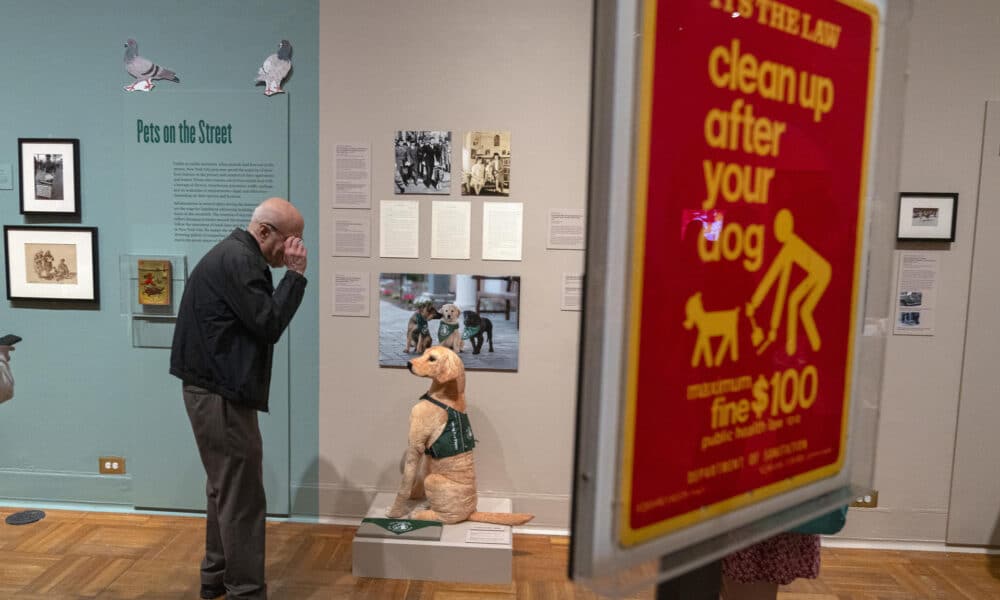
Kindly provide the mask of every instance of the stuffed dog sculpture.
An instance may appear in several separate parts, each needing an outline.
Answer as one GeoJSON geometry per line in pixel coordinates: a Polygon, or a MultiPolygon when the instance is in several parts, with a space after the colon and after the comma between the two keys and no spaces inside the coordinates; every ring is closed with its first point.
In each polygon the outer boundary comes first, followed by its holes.
{"type": "Polygon", "coordinates": [[[439,325],[438,336],[439,344],[456,352],[461,352],[464,344],[459,326],[459,318],[462,312],[460,308],[453,304],[445,304],[440,308],[441,318],[441,324],[439,325]]]}
{"type": "Polygon", "coordinates": [[[387,517],[439,521],[450,525],[465,520],[506,525],[520,525],[532,519],[533,515],[522,513],[493,513],[476,511],[477,495],[473,451],[475,440],[466,414],[464,365],[456,353],[441,346],[434,346],[407,363],[412,374],[433,379],[431,386],[410,412],[408,444],[404,459],[402,480],[394,503],[387,512],[387,517]],[[426,498],[429,508],[410,510],[410,503],[426,498]]]}
{"type": "Polygon", "coordinates": [[[493,341],[493,328],[492,321],[486,317],[482,317],[478,312],[468,311],[464,311],[464,326],[463,339],[469,339],[473,348],[473,354],[476,355],[481,352],[483,345],[485,336],[488,341],[489,348],[489,352],[494,352],[493,341]]]}
{"type": "Polygon", "coordinates": [[[416,353],[422,353],[432,345],[432,339],[428,323],[430,320],[440,319],[442,315],[437,311],[432,302],[428,301],[416,304],[416,310],[411,316],[407,325],[405,352],[409,353],[412,344],[416,353]]]}

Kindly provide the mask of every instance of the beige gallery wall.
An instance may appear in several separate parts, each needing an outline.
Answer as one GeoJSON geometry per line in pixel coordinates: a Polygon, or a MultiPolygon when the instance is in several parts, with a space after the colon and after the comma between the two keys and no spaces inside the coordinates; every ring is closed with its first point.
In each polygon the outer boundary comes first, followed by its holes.
{"type": "MultiPolygon", "coordinates": [[[[986,100],[1000,98],[1000,74],[995,61],[1000,52],[1000,4],[992,0],[963,0],[959,2],[916,0],[911,6],[905,97],[883,99],[903,112],[903,129],[898,151],[901,192],[955,192],[959,193],[956,240],[953,244],[894,243],[894,260],[902,250],[927,250],[941,259],[934,337],[888,336],[887,343],[874,485],[879,491],[879,508],[851,510],[843,536],[864,539],[944,542],[946,536],[962,385],[981,385],[975,381],[963,382],[962,377],[974,236],[979,202],[996,200],[979,198],[979,180],[986,100]]],[[[982,472],[996,473],[996,456],[982,456],[982,472]]],[[[894,268],[887,284],[895,288],[895,259],[894,268]]],[[[995,510],[998,499],[982,498],[995,510]]],[[[984,395],[996,397],[995,385],[984,395]]],[[[993,327],[987,322],[970,326],[993,327]]]]}
{"type": "MultiPolygon", "coordinates": [[[[425,384],[403,371],[377,367],[378,306],[373,301],[370,318],[330,317],[331,282],[334,271],[372,272],[399,272],[518,274],[522,276],[521,367],[517,373],[474,373],[469,380],[471,412],[482,446],[476,451],[482,492],[514,498],[516,509],[537,512],[539,525],[568,526],[579,314],[559,310],[560,274],[583,270],[583,253],[545,250],[545,219],[548,209],[585,206],[590,57],[590,2],[520,0],[501,3],[324,0],[321,4],[320,158],[324,237],[320,240],[321,286],[320,514],[353,516],[362,515],[374,491],[395,489],[406,414],[425,384]],[[524,249],[522,262],[480,261],[481,200],[473,200],[472,261],[429,260],[430,197],[421,197],[421,259],[378,259],[378,199],[392,199],[392,136],[397,129],[449,129],[457,146],[463,131],[482,128],[512,131],[512,201],[524,202],[524,249]],[[357,259],[332,258],[329,231],[333,145],[340,141],[372,144],[373,257],[357,259]]],[[[887,111],[898,106],[897,127],[900,190],[960,193],[956,242],[948,246],[902,245],[885,239],[873,244],[873,259],[893,262],[899,250],[928,248],[940,255],[941,272],[934,337],[887,336],[875,478],[880,507],[852,511],[843,536],[873,540],[944,541],[946,536],[970,283],[985,102],[1000,97],[1000,74],[993,59],[1000,54],[1000,5],[992,0],[912,2],[903,98],[882,98],[887,111]]],[[[873,290],[894,290],[895,269],[871,269],[886,279],[873,283],[873,290]]],[[[884,213],[896,209],[882,197],[877,208],[884,213]]]]}
{"type": "Polygon", "coordinates": [[[428,385],[401,369],[378,368],[379,307],[374,297],[370,317],[331,317],[332,277],[338,271],[368,272],[375,291],[379,272],[521,275],[520,366],[516,373],[472,372],[468,378],[469,411],[479,444],[476,449],[480,493],[513,498],[515,509],[537,513],[536,525],[568,527],[580,313],[560,310],[561,274],[583,272],[583,251],[546,250],[546,218],[550,208],[584,208],[586,203],[590,82],[591,2],[579,0],[480,2],[440,0],[434,2],[325,0],[320,4],[320,195],[322,238],[320,242],[320,437],[319,460],[320,515],[362,516],[374,492],[396,490],[409,410],[428,385]],[[469,200],[460,196],[455,168],[450,196],[393,196],[393,135],[398,130],[451,130],[453,143],[452,164],[459,165],[462,136],[468,130],[509,130],[511,134],[511,196],[506,200],[523,203],[523,260],[517,262],[481,261],[482,198],[472,198],[471,260],[430,260],[430,217],[432,199],[469,200]],[[331,242],[334,144],[347,142],[372,144],[372,256],[368,258],[333,258],[331,242]],[[420,259],[378,258],[378,201],[419,198],[420,206],[420,259]]]}

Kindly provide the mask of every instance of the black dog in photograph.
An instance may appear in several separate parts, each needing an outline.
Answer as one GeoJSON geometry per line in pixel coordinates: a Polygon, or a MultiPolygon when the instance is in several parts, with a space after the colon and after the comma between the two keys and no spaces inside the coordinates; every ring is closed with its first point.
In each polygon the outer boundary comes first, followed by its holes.
{"type": "Polygon", "coordinates": [[[486,317],[482,317],[478,312],[466,311],[464,314],[464,330],[463,337],[470,340],[473,347],[473,354],[479,354],[482,350],[485,334],[489,347],[489,352],[494,352],[493,341],[493,326],[491,320],[486,317]]]}

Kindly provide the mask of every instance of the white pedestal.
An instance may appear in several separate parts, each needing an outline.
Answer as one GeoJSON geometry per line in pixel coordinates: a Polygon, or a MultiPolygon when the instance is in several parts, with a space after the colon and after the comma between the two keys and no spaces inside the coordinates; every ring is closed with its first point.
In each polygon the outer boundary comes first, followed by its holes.
{"type": "MultiPolygon", "coordinates": [[[[459,524],[443,526],[441,540],[434,541],[382,538],[355,537],[352,546],[352,574],[357,577],[444,581],[487,584],[509,584],[512,579],[512,544],[476,543],[466,541],[470,528],[485,524],[464,522],[459,524]]],[[[372,518],[383,518],[395,499],[395,493],[378,493],[366,516],[372,518]]],[[[511,499],[479,498],[477,510],[487,512],[512,512],[511,499]]],[[[507,540],[511,540],[510,527],[505,527],[507,540]]]]}

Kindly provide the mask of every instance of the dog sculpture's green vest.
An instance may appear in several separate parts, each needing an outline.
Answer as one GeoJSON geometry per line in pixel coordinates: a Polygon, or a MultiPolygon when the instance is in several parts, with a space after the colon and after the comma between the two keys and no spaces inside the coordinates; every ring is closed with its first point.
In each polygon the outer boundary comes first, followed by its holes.
{"type": "Polygon", "coordinates": [[[425,393],[420,399],[431,402],[446,411],[448,420],[441,435],[426,449],[425,453],[435,458],[444,458],[464,453],[472,450],[475,445],[475,440],[467,414],[460,412],[433,398],[425,393]]]}

